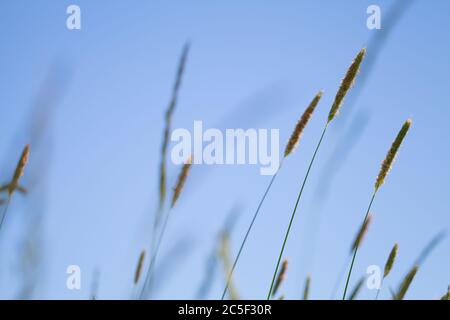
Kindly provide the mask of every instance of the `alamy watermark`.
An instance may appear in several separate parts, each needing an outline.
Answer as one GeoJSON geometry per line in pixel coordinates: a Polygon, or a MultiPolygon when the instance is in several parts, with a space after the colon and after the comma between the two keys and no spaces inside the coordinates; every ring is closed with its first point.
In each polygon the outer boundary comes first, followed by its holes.
{"type": "Polygon", "coordinates": [[[67,7],[66,12],[69,15],[66,20],[66,25],[67,29],[72,30],[80,30],[81,28],[81,10],[79,6],[77,5],[72,4],[67,7]]]}
{"type": "Polygon", "coordinates": [[[279,135],[279,129],[226,129],[225,132],[215,128],[211,128],[204,130],[202,121],[194,121],[193,128],[193,135],[189,130],[182,128],[174,129],[171,135],[171,141],[175,143],[171,151],[171,161],[175,164],[183,164],[187,157],[193,155],[193,164],[220,165],[241,165],[245,164],[260,165],[260,175],[274,175],[278,169],[280,164],[279,135]]]}
{"type": "Polygon", "coordinates": [[[366,11],[369,15],[366,21],[367,28],[370,30],[376,29],[377,30],[381,29],[381,8],[377,5],[369,5],[366,11]]]}
{"type": "Polygon", "coordinates": [[[66,268],[66,272],[68,275],[66,281],[66,285],[67,289],[72,290],[80,290],[81,288],[81,268],[77,265],[70,265],[66,268]]]}

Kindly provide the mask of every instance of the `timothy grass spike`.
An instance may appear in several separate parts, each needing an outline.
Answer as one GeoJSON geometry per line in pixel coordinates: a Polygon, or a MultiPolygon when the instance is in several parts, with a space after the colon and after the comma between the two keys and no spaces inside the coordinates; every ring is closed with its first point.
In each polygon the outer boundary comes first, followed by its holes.
{"type": "Polygon", "coordinates": [[[378,300],[378,297],[381,291],[381,287],[383,284],[384,279],[388,276],[394,264],[396,256],[397,256],[398,248],[398,244],[395,244],[391,250],[391,251],[385,264],[383,277],[381,281],[381,284],[377,291],[376,295],[375,300],[378,300]]]}
{"type": "Polygon", "coordinates": [[[306,126],[311,118],[315,109],[319,102],[324,92],[321,90],[316,95],[305,110],[301,117],[297,123],[295,128],[291,135],[284,152],[284,157],[286,157],[292,153],[296,147],[306,126]]]}
{"type": "Polygon", "coordinates": [[[395,297],[395,300],[403,300],[403,299],[407,292],[418,270],[418,266],[416,265],[410,270],[403,280],[398,291],[398,292],[395,297]]]}
{"type": "Polygon", "coordinates": [[[172,92],[172,96],[165,114],[165,126],[163,136],[163,141],[161,149],[160,178],[159,176],[159,207],[162,208],[165,199],[166,193],[166,164],[167,152],[169,141],[169,134],[170,136],[172,118],[177,102],[179,90],[181,86],[182,78],[185,71],[185,68],[190,46],[189,42],[184,45],[183,49],[178,66],[176,77],[172,92]]]}
{"type": "Polygon", "coordinates": [[[29,150],[30,148],[28,144],[24,147],[24,148],[14,173],[11,181],[8,186],[8,193],[10,197],[16,189],[18,189],[19,185],[19,181],[22,176],[23,176],[25,166],[26,166],[28,160],[29,154],[29,150]]]}
{"type": "Polygon", "coordinates": [[[359,231],[353,243],[351,251],[352,252],[358,247],[359,247],[363,239],[364,238],[372,219],[372,215],[370,213],[367,218],[363,223],[361,226],[359,231]]]}
{"type": "Polygon", "coordinates": [[[279,273],[275,284],[274,289],[272,293],[272,296],[275,296],[282,282],[285,280],[288,266],[288,261],[289,260],[285,259],[282,264],[282,266],[279,273]]]}
{"type": "MultiPolygon", "coordinates": [[[[158,237],[155,241],[155,245],[152,256],[151,256],[148,268],[140,295],[139,294],[140,300],[144,298],[146,292],[146,288],[148,288],[153,276],[154,266],[156,261],[160,246],[163,240],[167,226],[168,225],[172,210],[169,210],[167,214],[165,215],[165,219],[162,225],[161,230],[158,237]]],[[[173,208],[181,193],[188,175],[192,162],[192,156],[189,156],[184,165],[179,175],[177,183],[175,186],[172,200],[171,209],[173,208]]]]}
{"type": "Polygon", "coordinates": [[[185,163],[178,178],[178,180],[174,190],[171,206],[173,208],[179,197],[182,191],[190,169],[192,164],[192,156],[190,156],[185,163]]]}
{"type": "MultiPolygon", "coordinates": [[[[2,226],[7,213],[12,196],[16,189],[25,190],[25,189],[19,186],[19,181],[24,172],[25,167],[27,163],[29,155],[29,150],[30,148],[28,144],[24,147],[21,156],[17,164],[12,178],[8,185],[1,186],[0,191],[7,191],[8,195],[7,199],[1,214],[0,223],[0,230],[2,226]]],[[[3,199],[0,199],[0,202],[3,202],[3,199]]]]}
{"type": "Polygon", "coordinates": [[[387,175],[391,169],[396,156],[401,144],[407,133],[412,123],[411,119],[406,120],[394,141],[391,146],[385,158],[382,163],[380,171],[376,180],[375,187],[378,190],[384,182],[387,175]]]}
{"type": "Polygon", "coordinates": [[[333,104],[330,110],[327,121],[324,127],[315,150],[314,152],[298,194],[292,214],[286,231],[273,275],[267,298],[270,299],[272,290],[274,285],[279,266],[280,266],[281,260],[287,241],[298,206],[301,197],[315,159],[327,130],[328,126],[337,114],[345,96],[353,84],[366,51],[364,47],[359,53],[348,70],[337,93],[333,104]]]}
{"type": "Polygon", "coordinates": [[[311,277],[312,276],[308,275],[307,276],[304,289],[303,296],[303,300],[307,300],[309,299],[309,295],[311,282],[311,277]]]}
{"type": "Polygon", "coordinates": [[[338,113],[340,108],[347,93],[353,85],[360,68],[361,63],[364,57],[366,52],[366,48],[363,48],[354,59],[341,83],[328,116],[328,124],[332,121],[338,113]]]}
{"type": "Polygon", "coordinates": [[[398,250],[398,244],[395,244],[390,253],[385,265],[384,269],[384,273],[383,278],[386,278],[390,272],[394,264],[395,260],[398,250]]]}
{"type": "MultiPolygon", "coordinates": [[[[284,152],[284,156],[277,170],[271,179],[258,205],[256,210],[253,215],[252,219],[241,243],[240,247],[236,256],[230,272],[229,279],[231,277],[235,269],[245,246],[247,240],[255,222],[258,216],[263,203],[271,188],[271,187],[275,180],[277,175],[281,168],[283,161],[287,156],[293,152],[299,140],[302,133],[313,113],[322,95],[322,90],[318,93],[304,112],[302,116],[298,122],[287,144],[284,152]]],[[[221,299],[225,299],[224,298],[228,289],[228,280],[223,291],[221,299]]]]}
{"type": "MultiPolygon", "coordinates": [[[[374,190],[365,215],[364,217],[364,221],[366,220],[369,214],[370,210],[380,186],[384,183],[384,179],[391,168],[393,162],[402,142],[408,131],[411,125],[412,121],[411,119],[408,119],[403,125],[392,145],[385,159],[382,164],[382,166],[376,181],[374,190]]],[[[345,300],[346,295],[353,267],[356,257],[358,250],[358,246],[354,251],[349,270],[344,290],[343,296],[343,300],[345,300]]]]}
{"type": "Polygon", "coordinates": [[[143,266],[146,253],[145,249],[144,251],[143,249],[142,252],[140,254],[138,262],[135,273],[134,282],[134,284],[137,284],[140,278],[143,266]]]}

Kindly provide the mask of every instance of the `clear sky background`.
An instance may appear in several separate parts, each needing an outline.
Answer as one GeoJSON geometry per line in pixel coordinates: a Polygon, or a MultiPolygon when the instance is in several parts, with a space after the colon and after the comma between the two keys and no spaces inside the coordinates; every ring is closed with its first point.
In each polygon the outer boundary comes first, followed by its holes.
{"type": "MultiPolygon", "coordinates": [[[[157,178],[164,114],[171,92],[178,59],[184,42],[191,41],[191,49],[173,123],[174,127],[192,130],[193,120],[202,120],[206,128],[280,128],[280,145],[284,146],[300,114],[319,89],[324,89],[324,96],[294,155],[287,160],[268,197],[236,271],[235,283],[242,298],[265,298],[282,239],[301,182],[343,74],[358,51],[366,45],[369,53],[361,74],[361,89],[358,81],[328,133],[311,174],[285,253],[291,262],[286,281],[280,291],[289,299],[300,299],[307,273],[312,277],[311,298],[328,299],[337,276],[348,256],[351,243],[362,221],[382,159],[403,122],[410,116],[414,122],[395,164],[373,207],[374,219],[356,260],[352,285],[372,263],[383,266],[393,244],[399,242],[398,260],[380,296],[389,299],[389,287],[395,289],[429,241],[439,232],[450,229],[450,153],[448,139],[450,135],[450,44],[450,1],[409,1],[412,5],[397,12],[398,20],[389,22],[387,18],[394,1],[183,1],[2,1],[0,3],[0,178],[9,179],[24,144],[31,142],[29,175],[22,182],[31,189],[28,196],[15,195],[0,235],[0,298],[25,297],[75,299],[89,299],[95,269],[100,272],[98,298],[127,299],[132,295],[134,270],[140,250],[149,245],[152,215],[157,204],[157,178]],[[366,8],[373,3],[382,7],[382,30],[368,30],[366,8]],[[79,264],[82,274],[82,290],[66,289],[67,265],[79,264]],[[72,3],[81,6],[81,30],[66,29],[66,7],[72,3]],[[381,48],[370,41],[388,35],[381,48]],[[26,286],[29,277],[37,284],[32,291],[26,286]],[[42,117],[37,127],[34,114],[42,117]]],[[[259,166],[194,166],[169,225],[156,273],[157,283],[153,298],[194,298],[206,272],[211,273],[214,280],[206,298],[219,299],[225,280],[221,263],[215,272],[207,271],[207,259],[217,245],[217,237],[233,207],[240,209],[231,240],[234,254],[270,177],[259,175],[259,166]]],[[[450,238],[446,236],[422,265],[406,298],[434,299],[443,295],[450,281],[450,238]]],[[[180,168],[170,164],[168,185],[172,187],[180,168]]],[[[359,297],[371,299],[376,293],[364,287],[359,297]]]]}

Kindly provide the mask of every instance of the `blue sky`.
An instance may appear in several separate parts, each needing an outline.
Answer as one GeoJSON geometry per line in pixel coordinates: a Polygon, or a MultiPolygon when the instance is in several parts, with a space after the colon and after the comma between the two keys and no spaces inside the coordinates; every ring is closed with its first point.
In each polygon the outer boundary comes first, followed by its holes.
{"type": "MultiPolygon", "coordinates": [[[[140,250],[150,242],[151,219],[157,200],[157,176],[164,112],[168,102],[181,49],[186,40],[191,41],[191,49],[173,123],[174,127],[192,129],[194,120],[202,120],[206,128],[280,128],[280,142],[283,146],[298,118],[319,88],[326,92],[294,155],[286,161],[264,206],[236,272],[236,284],[243,298],[264,298],[269,287],[278,252],[296,195],[339,83],[355,54],[366,45],[371,55],[370,39],[380,33],[390,33],[357,97],[349,96],[326,138],[314,166],[285,252],[291,264],[282,292],[290,299],[299,298],[308,272],[312,277],[311,298],[326,299],[348,254],[349,247],[362,220],[382,159],[405,119],[412,117],[413,125],[393,169],[373,205],[374,221],[357,258],[353,283],[373,264],[383,265],[393,243],[400,243],[397,263],[381,295],[389,298],[388,286],[395,288],[425,246],[436,233],[450,228],[450,151],[446,138],[450,133],[449,19],[450,2],[416,0],[390,30],[383,23],[393,1],[245,1],[134,1],[132,5],[124,1],[3,1],[0,10],[2,49],[0,53],[0,138],[1,179],[8,179],[24,144],[36,138],[29,131],[30,115],[45,83],[51,83],[50,101],[57,100],[44,120],[49,129],[39,152],[31,145],[30,170],[34,159],[41,159],[35,170],[46,178],[28,197],[15,196],[0,236],[1,278],[0,298],[15,297],[20,287],[20,242],[26,235],[22,226],[30,223],[31,211],[42,210],[42,253],[34,298],[88,299],[94,269],[100,270],[99,298],[128,299],[133,291],[132,277],[140,250]],[[82,290],[69,290],[65,287],[67,265],[78,264],[82,271],[82,290]],[[81,7],[82,30],[66,29],[66,7],[73,3],[81,7]],[[382,10],[382,30],[368,30],[366,8],[377,3],[382,10]],[[336,166],[336,155],[345,159],[336,166]],[[52,94],[63,92],[56,100],[52,94]]],[[[155,298],[194,298],[205,271],[206,262],[230,210],[238,204],[241,209],[231,240],[235,253],[253,212],[270,178],[259,174],[258,166],[194,166],[175,211],[161,251],[162,262],[178,242],[183,244],[180,254],[170,261],[155,298]]],[[[440,298],[448,284],[450,238],[445,238],[421,267],[407,298],[440,298]]],[[[219,298],[223,285],[223,273],[220,265],[208,298],[219,298]]],[[[180,167],[169,165],[169,186],[173,184],[180,167]]],[[[361,298],[372,298],[376,293],[364,288],[361,298]]],[[[24,176],[24,185],[33,179],[24,176]]]]}

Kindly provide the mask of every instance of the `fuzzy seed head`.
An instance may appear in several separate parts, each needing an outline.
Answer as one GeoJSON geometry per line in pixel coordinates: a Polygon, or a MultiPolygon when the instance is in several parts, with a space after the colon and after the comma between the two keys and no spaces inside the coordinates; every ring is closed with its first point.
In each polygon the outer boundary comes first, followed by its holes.
{"type": "Polygon", "coordinates": [[[390,253],[385,265],[383,278],[386,278],[390,272],[394,264],[396,256],[397,256],[398,248],[398,244],[395,244],[390,253]]]}
{"type": "Polygon", "coordinates": [[[272,291],[272,296],[274,296],[278,290],[282,282],[285,280],[288,266],[288,261],[289,260],[285,259],[282,264],[281,268],[276,281],[273,292],[272,291]]]}
{"type": "Polygon", "coordinates": [[[179,90],[180,90],[182,80],[186,65],[188,55],[190,47],[190,43],[188,41],[184,46],[182,52],[179,62],[175,81],[172,92],[172,96],[169,103],[165,113],[165,125],[163,134],[163,138],[161,150],[161,159],[159,177],[159,206],[160,210],[163,207],[166,196],[166,165],[167,151],[169,144],[169,138],[171,130],[173,113],[177,104],[179,90]]]}
{"type": "Polygon", "coordinates": [[[308,300],[309,296],[310,287],[311,283],[311,277],[308,273],[306,280],[305,286],[303,294],[303,300],[308,300]]]}
{"type": "Polygon", "coordinates": [[[359,71],[361,63],[364,57],[366,52],[366,48],[363,48],[354,59],[345,76],[341,83],[340,87],[336,95],[328,117],[328,124],[332,121],[338,113],[344,99],[348,91],[350,90],[354,83],[357,75],[359,71]]]}
{"type": "Polygon", "coordinates": [[[188,175],[192,164],[192,156],[190,156],[186,161],[182,168],[182,169],[178,177],[178,180],[174,190],[171,206],[173,208],[179,197],[182,191],[188,175]]]}
{"type": "Polygon", "coordinates": [[[390,171],[394,162],[399,149],[412,123],[412,119],[407,119],[403,125],[394,141],[391,146],[385,158],[382,163],[381,168],[375,183],[375,189],[378,190],[384,182],[386,177],[390,171]]]}
{"type": "Polygon", "coordinates": [[[20,179],[23,175],[25,166],[26,166],[28,160],[29,154],[29,150],[30,148],[28,144],[24,147],[24,148],[18,163],[17,164],[13,177],[8,187],[8,192],[10,196],[12,195],[14,191],[18,188],[20,179]]]}
{"type": "Polygon", "coordinates": [[[140,255],[139,258],[135,273],[134,282],[134,284],[137,284],[140,278],[143,266],[146,253],[146,252],[147,251],[143,250],[140,255]]]}
{"type": "Polygon", "coordinates": [[[286,146],[284,153],[284,157],[286,157],[294,151],[307,124],[312,116],[314,111],[320,100],[323,94],[323,91],[319,91],[310,103],[297,123],[295,128],[286,146]]]}
{"type": "Polygon", "coordinates": [[[418,270],[418,266],[417,265],[413,267],[405,277],[402,282],[399,290],[395,297],[395,300],[403,300],[403,299],[407,292],[418,270]]]}
{"type": "Polygon", "coordinates": [[[372,220],[372,216],[373,215],[369,214],[366,219],[361,226],[353,243],[351,251],[352,252],[358,248],[359,248],[360,245],[367,232],[369,226],[372,220]]]}

